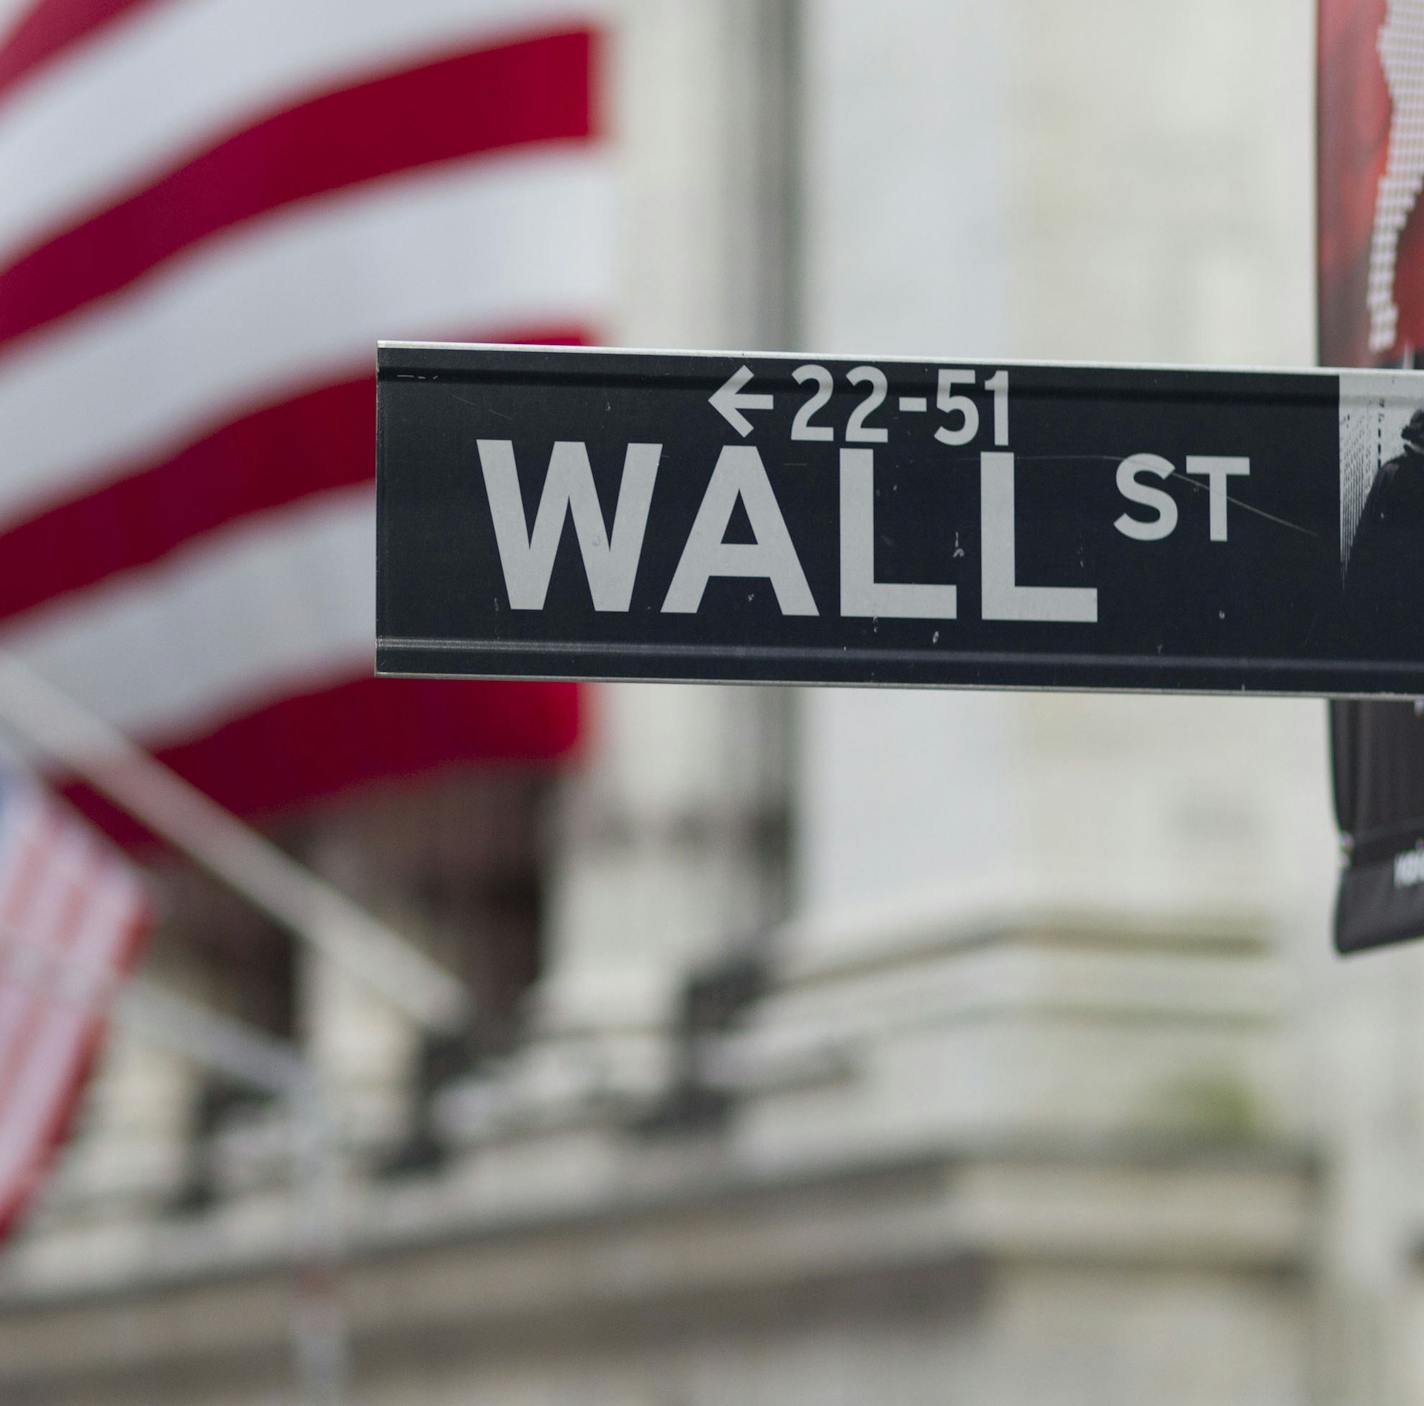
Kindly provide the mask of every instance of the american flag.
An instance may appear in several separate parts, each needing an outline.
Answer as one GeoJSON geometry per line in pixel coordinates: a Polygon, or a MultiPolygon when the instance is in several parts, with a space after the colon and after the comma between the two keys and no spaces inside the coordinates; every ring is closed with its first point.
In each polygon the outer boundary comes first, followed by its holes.
{"type": "Polygon", "coordinates": [[[111,847],[28,778],[8,770],[0,773],[0,1234],[13,1222],[33,1191],[67,1125],[101,1037],[107,1006],[137,955],[147,926],[148,902],[136,870],[111,847]]]}
{"type": "MultiPolygon", "coordinates": [[[[586,0],[0,0],[0,644],[232,809],[253,816],[373,779],[472,757],[555,757],[575,740],[578,700],[569,686],[373,681],[373,350],[377,338],[583,342],[605,321],[612,300],[613,188],[610,156],[597,124],[601,16],[586,0]]],[[[71,787],[92,814],[103,807],[71,787]]]]}

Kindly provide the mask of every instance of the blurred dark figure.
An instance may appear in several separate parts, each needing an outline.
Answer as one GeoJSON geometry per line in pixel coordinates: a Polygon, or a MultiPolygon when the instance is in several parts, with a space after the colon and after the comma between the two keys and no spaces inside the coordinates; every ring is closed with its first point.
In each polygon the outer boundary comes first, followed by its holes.
{"type": "Polygon", "coordinates": [[[1354,539],[1344,581],[1344,616],[1347,645],[1351,652],[1381,658],[1424,659],[1424,409],[1413,413],[1404,431],[1402,452],[1382,465],[1370,489],[1354,539]]]}
{"type": "Polygon", "coordinates": [[[1334,793],[1337,817],[1342,834],[1344,863],[1337,898],[1334,940],[1339,951],[1348,952],[1424,936],[1424,711],[1412,701],[1332,701],[1330,707],[1334,793]]]}

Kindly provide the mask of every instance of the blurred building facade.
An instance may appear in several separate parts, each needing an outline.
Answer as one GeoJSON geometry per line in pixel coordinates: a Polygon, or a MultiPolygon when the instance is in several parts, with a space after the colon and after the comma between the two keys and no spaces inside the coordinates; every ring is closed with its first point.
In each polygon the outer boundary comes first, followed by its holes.
{"type": "MultiPolygon", "coordinates": [[[[1406,949],[1344,968],[1326,958],[1334,870],[1322,705],[1315,702],[645,687],[596,689],[585,757],[571,775],[451,774],[310,817],[278,838],[469,980],[485,1017],[461,1048],[440,1051],[382,1002],[189,876],[169,875],[170,919],[151,971],[272,1035],[299,1041],[320,1066],[342,1142],[336,1294],[292,1268],[308,1204],[293,1189],[289,1110],[229,1089],[129,1025],[117,1035],[78,1134],[26,1228],[0,1255],[0,1398],[18,1403],[258,1403],[292,1400],[291,1317],[339,1302],[352,1349],[352,1401],[700,1406],[852,1402],[1387,1403],[1424,1396],[1417,1340],[1421,1079],[1419,959],[1406,949]]],[[[621,343],[639,346],[786,347],[854,353],[1294,365],[1312,360],[1312,33],[1302,0],[1065,4],[836,0],[623,0],[611,10],[606,99],[620,165],[621,343]]]]}

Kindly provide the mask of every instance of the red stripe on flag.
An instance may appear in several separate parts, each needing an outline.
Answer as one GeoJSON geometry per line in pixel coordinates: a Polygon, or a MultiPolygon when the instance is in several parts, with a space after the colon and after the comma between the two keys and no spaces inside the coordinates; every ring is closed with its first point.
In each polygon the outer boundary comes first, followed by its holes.
{"type": "MultiPolygon", "coordinates": [[[[157,463],[135,466],[105,487],[0,531],[0,618],[12,617],[54,598],[98,584],[112,574],[153,563],[205,533],[247,516],[286,505],[310,495],[371,480],[373,467],[375,384],[370,373],[323,387],[224,424],[157,463]]],[[[551,327],[488,338],[508,342],[578,345],[587,340],[579,329],[551,327]]]]}
{"type": "MultiPolygon", "coordinates": [[[[326,798],[375,781],[416,776],[453,762],[546,762],[570,754],[579,738],[580,690],[575,684],[480,681],[381,679],[364,677],[316,691],[287,697],[183,744],[156,747],[154,755],[227,809],[249,819],[268,817],[297,803],[326,798]]],[[[153,837],[137,822],[116,809],[88,787],[72,783],[64,788],[67,798],[110,835],[126,845],[153,843],[153,837]]]]}
{"type": "Polygon", "coordinates": [[[191,157],[152,184],[40,245],[0,275],[0,343],[7,342],[95,299],[117,291],[189,245],[233,225],[297,201],[414,168],[540,142],[590,137],[590,33],[556,34],[456,56],[335,90],[272,116],[191,157]]]}
{"type": "Polygon", "coordinates": [[[21,79],[71,45],[104,28],[131,12],[152,5],[155,0],[36,0],[29,10],[8,33],[0,50],[0,103],[21,79]]]}

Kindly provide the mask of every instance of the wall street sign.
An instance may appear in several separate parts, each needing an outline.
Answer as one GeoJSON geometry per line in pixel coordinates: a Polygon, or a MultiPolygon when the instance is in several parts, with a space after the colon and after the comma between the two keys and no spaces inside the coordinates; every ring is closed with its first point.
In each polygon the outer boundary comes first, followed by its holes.
{"type": "Polygon", "coordinates": [[[1414,696],[1424,688],[1424,373],[1229,370],[383,343],[378,350],[378,671],[388,674],[1130,689],[1414,696]]]}

